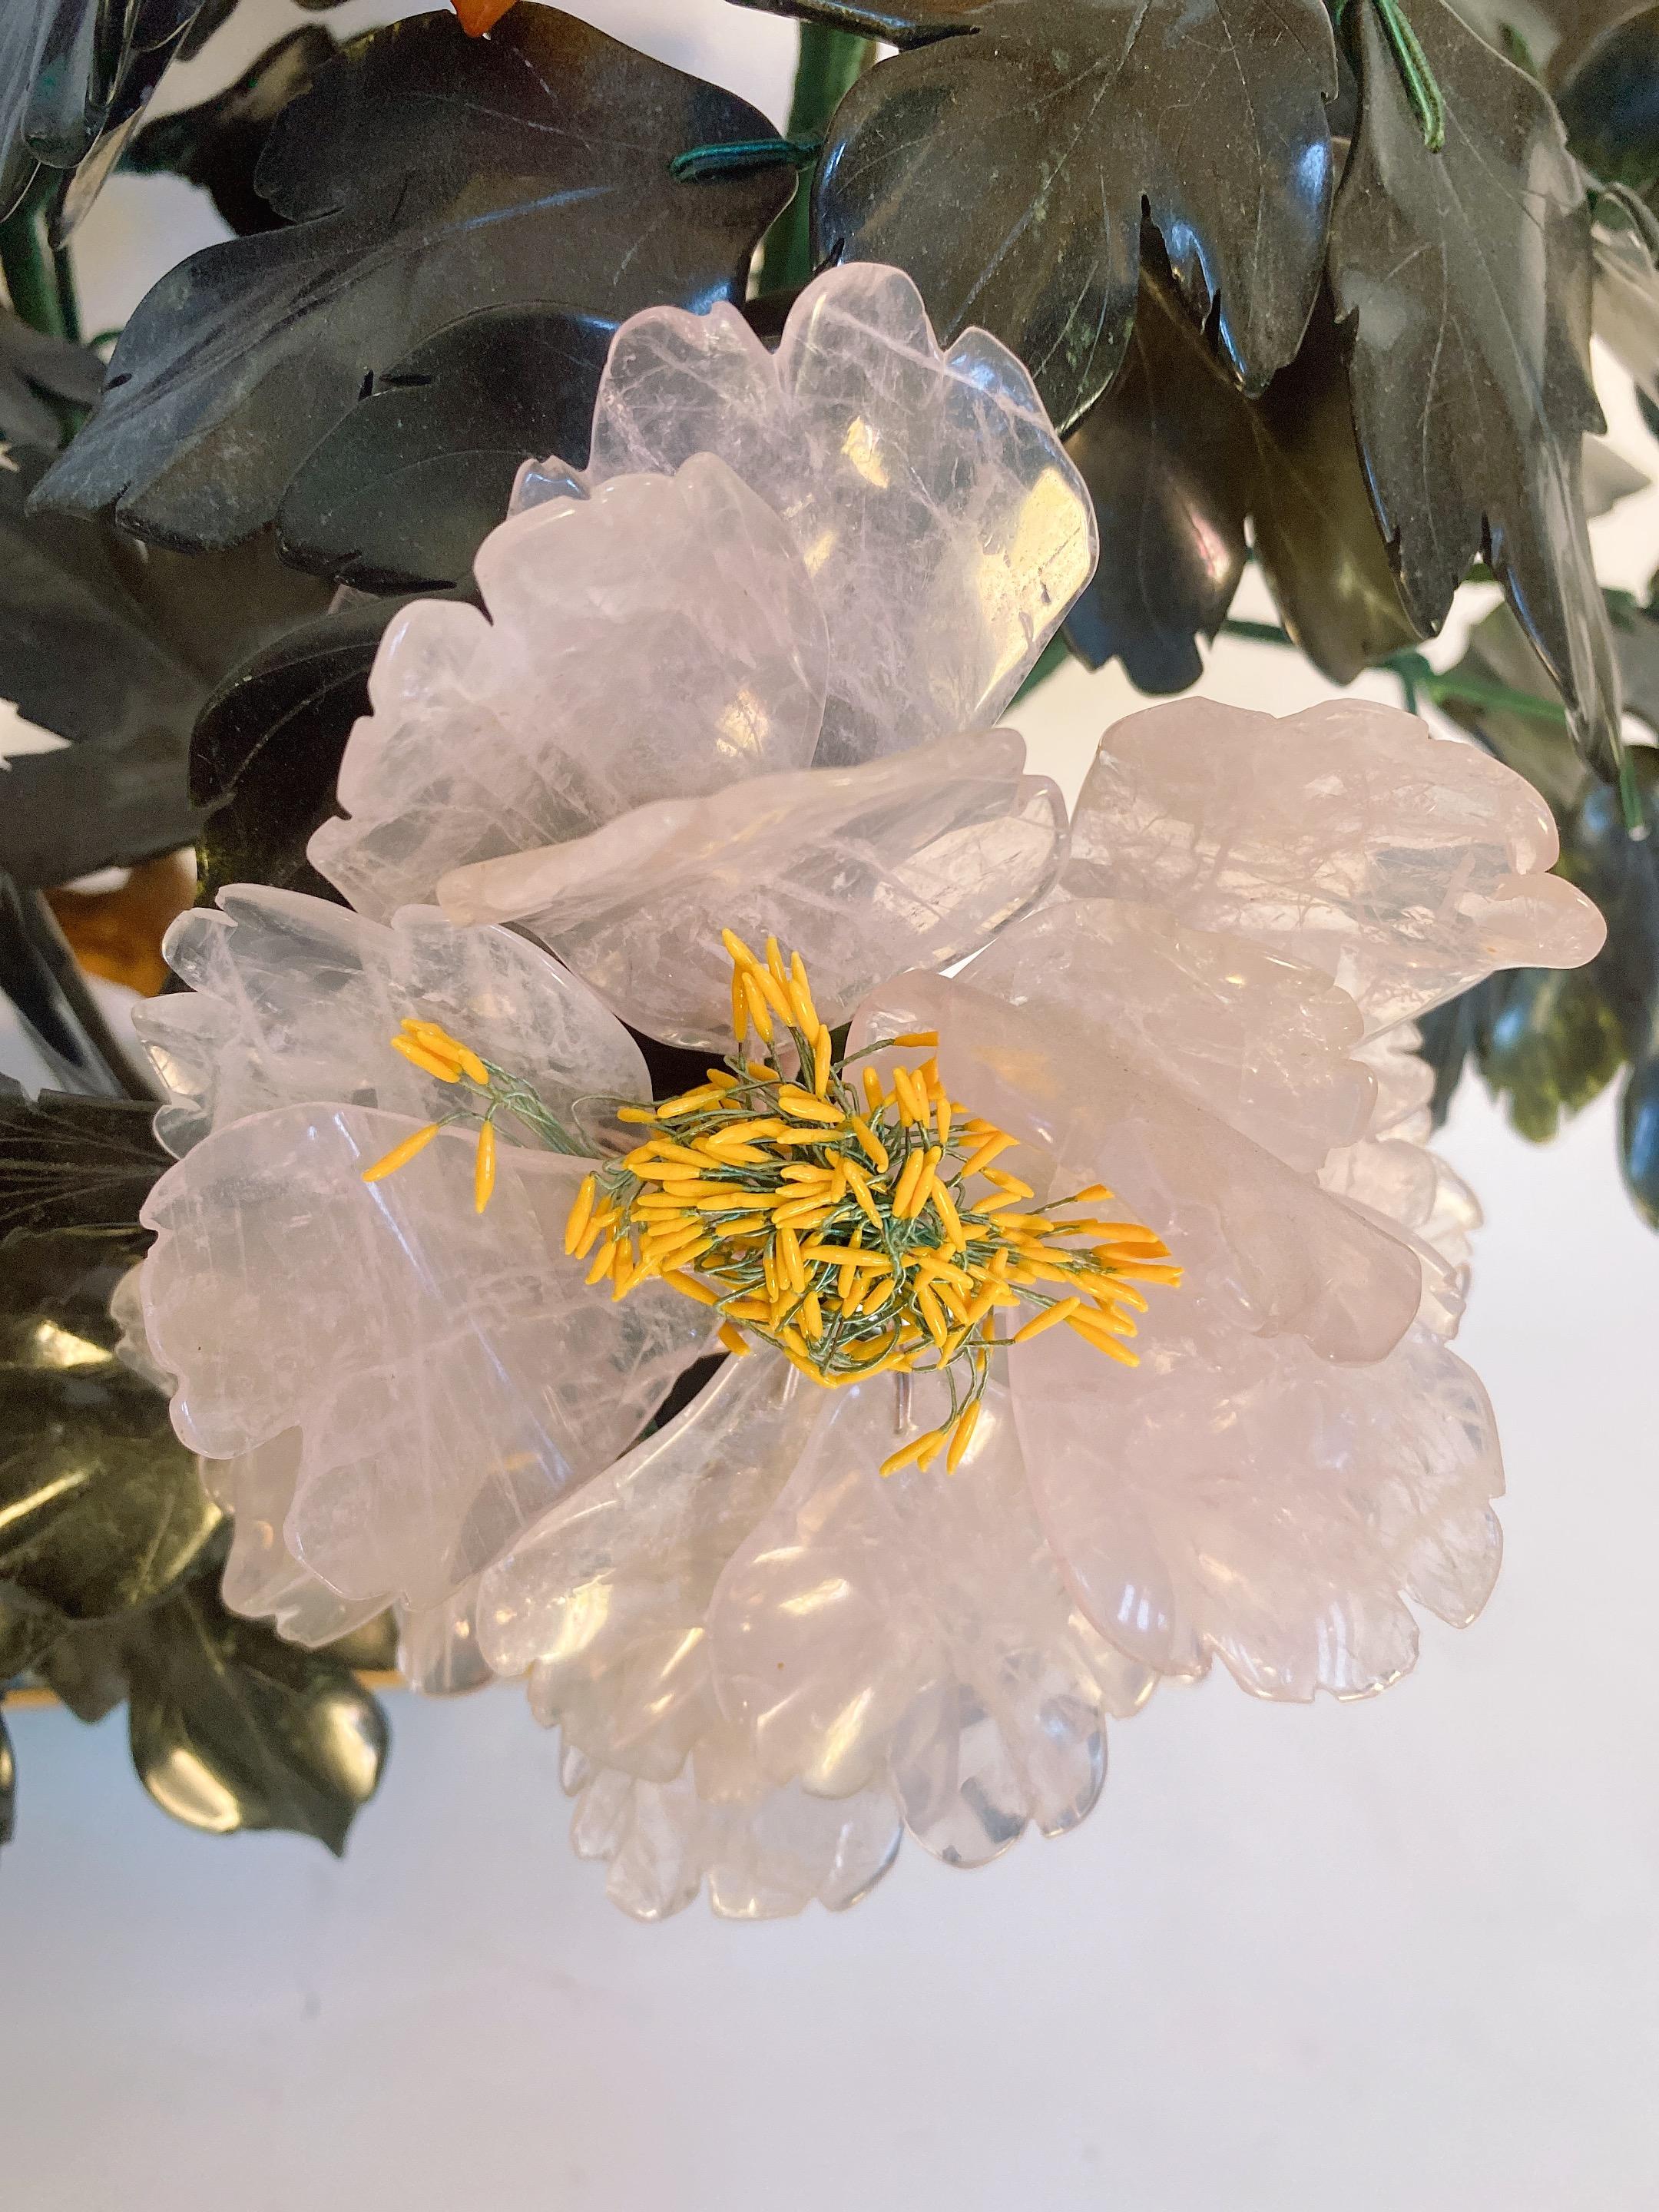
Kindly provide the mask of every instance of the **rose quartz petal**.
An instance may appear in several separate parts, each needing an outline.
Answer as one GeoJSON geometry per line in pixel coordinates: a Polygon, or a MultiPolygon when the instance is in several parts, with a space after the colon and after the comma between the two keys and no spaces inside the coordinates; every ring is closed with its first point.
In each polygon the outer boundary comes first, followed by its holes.
{"type": "Polygon", "coordinates": [[[720,1917],[756,1920],[794,1915],[815,1900],[831,1910],[845,1910],[866,1895],[891,1867],[903,1833],[891,1798],[878,1790],[838,1800],[814,1798],[793,1785],[773,1790],[757,1782],[752,1797],[707,1798],[690,1767],[667,1784],[644,1781],[616,1769],[593,1768],[583,1763],[567,1771],[567,1784],[577,1799],[570,1833],[578,1856],[608,1862],[607,1895],[623,1911],[641,1922],[659,1921],[685,1908],[706,1882],[712,1908],[720,1917]]]}
{"type": "Polygon", "coordinates": [[[1456,1333],[1468,1293],[1472,1232],[1480,1224],[1480,1208],[1472,1191],[1449,1164],[1426,1146],[1434,1075],[1416,1049],[1419,1034],[1413,1024],[1403,1024],[1367,1040],[1356,1054],[1374,1071],[1379,1092],[1369,1129],[1358,1142],[1332,1151],[1319,1172],[1322,1186],[1403,1231],[1424,1264],[1424,1295],[1418,1318],[1424,1326],[1447,1338],[1456,1333]]]}
{"type": "Polygon", "coordinates": [[[222,1579],[221,1594],[229,1611],[250,1618],[269,1618],[279,1636],[301,1646],[315,1649],[364,1626],[386,1608],[390,1595],[384,1591],[364,1597],[343,1597],[289,1551],[283,1535],[301,1468],[301,1436],[292,1429],[235,1458],[199,1462],[208,1491],[232,1517],[232,1542],[222,1579]]]}
{"type": "MultiPolygon", "coordinates": [[[[653,308],[623,324],[613,343],[596,405],[589,484],[631,471],[675,471],[694,453],[717,453],[789,526],[828,623],[830,675],[819,764],[848,765],[964,728],[988,726],[1012,697],[1095,565],[1092,507],[1019,362],[981,331],[968,331],[946,354],[937,345],[915,284],[894,269],[854,264],[826,271],[800,295],[774,357],[729,307],[700,315],[653,308]]],[[[571,473],[556,461],[520,478],[520,502],[569,483],[571,473]]]]}
{"type": "Polygon", "coordinates": [[[311,860],[362,911],[384,920],[400,906],[428,899],[441,874],[456,866],[583,834],[649,798],[708,793],[744,776],[807,765],[817,741],[824,695],[826,639],[817,597],[785,525],[718,460],[704,454],[672,476],[617,477],[589,498],[556,500],[505,521],[480,546],[474,569],[491,619],[447,603],[416,603],[390,626],[370,678],[371,714],[355,726],[340,771],[338,797],[349,818],[325,823],[310,841],[311,860]]]}
{"type": "Polygon", "coordinates": [[[875,1038],[919,1028],[939,1030],[940,1070],[953,1095],[1034,1147],[1003,1159],[1042,1191],[1071,1191],[1097,1179],[1114,1189],[1113,1216],[1145,1222],[1165,1239],[1188,1273],[1180,1291],[1158,1291],[1146,1331],[1159,1331],[1170,1304],[1201,1304],[1217,1324],[1269,1336],[1304,1337],[1321,1357],[1346,1361],[1376,1359],[1399,1340],[1419,1306],[1422,1273],[1417,1255],[1395,1235],[1283,1162],[1134,1057],[1114,1031],[1095,1028],[1082,1005],[1062,994],[1051,1005],[1043,995],[1041,940],[1034,951],[996,947],[958,981],[912,974],[887,985],[860,1008],[848,1041],[856,1051],[875,1038]],[[1027,994],[1018,1006],[974,985],[982,975],[1027,994]]]}
{"type": "Polygon", "coordinates": [[[440,887],[445,911],[457,922],[521,921],[633,1024],[677,1044],[707,1047],[730,1042],[730,964],[720,947],[723,927],[762,943],[769,933],[803,953],[820,1012],[833,1025],[878,979],[906,967],[945,965],[971,951],[1050,890],[1065,855],[1064,801],[1048,779],[1024,775],[1024,743],[1014,732],[997,731],[951,738],[867,766],[756,779],[702,800],[643,805],[588,838],[455,872],[440,887]]]}
{"type": "Polygon", "coordinates": [[[1193,1100],[1297,1170],[1315,1170],[1331,1147],[1357,1141],[1371,1121],[1376,1097],[1376,1078],[1357,1058],[1364,1022],[1352,1000],[1318,972],[1239,938],[1184,927],[1165,912],[1115,900],[1065,901],[1017,922],[973,965],[968,981],[1063,1026],[1072,1011],[1142,1067],[1158,1072],[1193,1100]]]}
{"type": "MultiPolygon", "coordinates": [[[[198,1459],[198,1465],[205,1490],[231,1519],[231,1542],[221,1582],[221,1594],[228,1610],[249,1618],[269,1618],[278,1635],[308,1649],[329,1643],[374,1619],[390,1600],[386,1593],[367,1598],[343,1598],[287,1550],[283,1534],[301,1462],[300,1432],[289,1430],[244,1454],[226,1459],[198,1459]]],[[[120,1328],[116,1356],[170,1398],[176,1386],[176,1376],[158,1362],[149,1345],[143,1310],[143,1261],[126,1270],[112,1295],[110,1312],[120,1328]]]]}
{"type": "Polygon", "coordinates": [[[1150,1668],[1178,1676],[1200,1674],[1217,1653],[1243,1686],[1265,1698],[1306,1699],[1321,1688],[1341,1697],[1382,1689],[1414,1663],[1418,1635],[1404,1596],[1462,1626],[1480,1608],[1497,1572],[1501,1538],[1488,1501],[1502,1490],[1501,1468],[1490,1407],[1477,1378],[1427,1332],[1414,1328],[1387,1359],[1355,1368],[1322,1364],[1293,1340],[1267,1340],[1165,1319],[1146,1331],[1139,1369],[1109,1368],[1065,1330],[1051,1331],[1010,1353],[1013,1401],[1040,1515],[1079,1601],[1106,1635],[1150,1668]]]}
{"type": "Polygon", "coordinates": [[[483,1686],[495,1678],[480,1653],[476,1616],[478,1580],[475,1575],[436,1604],[417,1609],[399,1608],[397,1663],[401,1676],[412,1690],[427,1696],[459,1695],[483,1686]]]}
{"type": "MultiPolygon", "coordinates": [[[[890,1782],[913,1836],[948,1863],[976,1865],[1000,1854],[1031,1821],[1050,1835],[1074,1826],[1093,1806],[1103,1779],[1105,1714],[1133,1711],[1151,1689],[1150,1676],[1121,1659],[1079,1622],[1036,1521],[1005,1393],[989,1386],[970,1446],[955,1476],[908,1468],[884,1481],[878,1468],[894,1443],[896,1395],[890,1377],[841,1390],[775,1507],[758,1524],[723,1574],[708,1616],[710,1651],[720,1705],[752,1742],[760,1769],[775,1784],[799,1780],[814,1793],[839,1798],[890,1782]]],[[[917,1382],[917,1425],[943,1418],[946,1397],[937,1383],[917,1382]]]]}
{"type": "MultiPolygon", "coordinates": [[[[575,1101],[601,1093],[639,1100],[650,1097],[649,1078],[640,1050],[617,1019],[545,954],[512,933],[456,927],[434,908],[405,908],[387,928],[328,901],[264,886],[233,885],[220,894],[220,911],[199,908],[177,918],[164,943],[167,960],[191,991],[149,1000],[134,1010],[134,1024],[170,1093],[157,1116],[157,1135],[179,1155],[214,1127],[286,1104],[345,1101],[430,1120],[453,1109],[455,1090],[422,1073],[391,1048],[390,1039],[406,1014],[431,1018],[528,1082],[555,1116],[574,1129],[575,1101]]],[[[506,1116],[500,1133],[508,1144],[523,1133],[506,1116]]]]}
{"type": "Polygon", "coordinates": [[[531,1671],[532,1710],[544,1724],[562,1723],[566,1741],[601,1763],[659,1782],[672,1778],[700,1738],[718,1723],[709,1690],[704,1616],[720,1572],[772,1503],[828,1405],[827,1396],[775,1353],[729,1360],[714,1382],[673,1420],[526,1530],[483,1577],[478,1620],[485,1657],[501,1675],[531,1671]]]}
{"type": "Polygon", "coordinates": [[[416,1608],[446,1599],[567,1489],[624,1449],[705,1334],[703,1310],[652,1284],[620,1304],[588,1288],[562,1250],[562,1223],[587,1162],[503,1146],[495,1200],[483,1217],[473,1210],[471,1142],[447,1132],[393,1176],[367,1185],[361,1171],[411,1130],[409,1120],[358,1107],[290,1107],[239,1121],[204,1139],[156,1183],[143,1215],[159,1237],[144,1264],[142,1293],[156,1360],[179,1377],[173,1421],[185,1442],[215,1458],[236,1456],[298,1427],[302,1458],[285,1535],[292,1553],[347,1597],[393,1593],[416,1608]]]}
{"type": "Polygon", "coordinates": [[[1557,834],[1544,800],[1519,776],[1472,745],[1434,738],[1417,718],[1374,702],[1343,698],[1281,719],[1205,700],[1176,702],[1135,714],[1108,731],[1077,803],[1066,887],[1082,896],[1109,896],[1164,907],[1190,925],[1253,938],[1331,975],[1360,1003],[1372,1031],[1432,1007],[1502,966],[1577,966],[1599,951],[1606,931],[1597,910],[1575,888],[1544,873],[1557,856],[1557,834]]]}

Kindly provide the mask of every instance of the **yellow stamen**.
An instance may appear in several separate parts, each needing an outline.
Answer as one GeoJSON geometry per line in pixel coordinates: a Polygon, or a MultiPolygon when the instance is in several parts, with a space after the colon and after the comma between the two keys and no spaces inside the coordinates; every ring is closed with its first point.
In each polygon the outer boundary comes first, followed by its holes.
{"type": "Polygon", "coordinates": [[[793,1085],[785,1085],[778,1091],[778,1103],[783,1112],[797,1121],[814,1122],[831,1127],[842,1127],[847,1118],[842,1109],[813,1095],[793,1085]]]}
{"type": "Polygon", "coordinates": [[[495,1186],[496,1170],[496,1138],[493,1122],[486,1121],[479,1129],[475,1162],[474,1194],[476,1212],[482,1214],[489,1202],[495,1186]]]}
{"type": "MultiPolygon", "coordinates": [[[[860,1207],[872,1224],[878,1230],[881,1225],[881,1218],[870,1182],[860,1168],[849,1159],[843,1159],[841,1170],[860,1207]]],[[[884,1167],[887,1162],[884,1152],[881,1164],[884,1167]]]]}
{"type": "Polygon", "coordinates": [[[1057,1301],[1023,1326],[1008,1341],[1016,1345],[1028,1342],[1045,1330],[1067,1319],[1079,1310],[1082,1301],[1078,1296],[1072,1296],[1057,1301]]]}
{"type": "Polygon", "coordinates": [[[779,1224],[776,1230],[777,1251],[787,1281],[797,1293],[804,1293],[806,1288],[806,1279],[799,1245],[793,1228],[784,1224],[781,1214],[773,1217],[779,1224]]]}
{"type": "Polygon", "coordinates": [[[793,1020],[793,1012],[790,1000],[781,979],[768,968],[751,971],[755,983],[763,994],[769,1009],[787,1026],[793,1020]]]}
{"type": "Polygon", "coordinates": [[[754,968],[742,970],[742,991],[750,1021],[764,1042],[770,1043],[773,1038],[771,1014],[754,968]]]}
{"type": "Polygon", "coordinates": [[[949,1190],[935,1172],[929,1191],[930,1200],[939,1214],[951,1243],[958,1249],[965,1249],[967,1240],[960,1216],[949,1190]]]}
{"type": "Polygon", "coordinates": [[[930,1030],[901,1033],[890,1041],[896,1045],[907,1048],[919,1048],[937,1047],[939,1042],[938,1031],[930,1030]]]}
{"type": "Polygon", "coordinates": [[[978,1418],[981,1401],[976,1398],[959,1417],[953,1430],[946,1460],[946,1474],[954,1474],[959,1466],[970,1442],[978,1418]]]}
{"type": "MultiPolygon", "coordinates": [[[[991,1166],[1017,1139],[951,1097],[939,1073],[936,1032],[908,1032],[898,1043],[930,1050],[926,1061],[883,1075],[866,1065],[854,1085],[814,1005],[804,962],[769,938],[763,963],[728,932],[739,1044],[752,1027],[770,1048],[780,1019],[794,1034],[800,1070],[787,1075],[781,1052],[708,1070],[704,1084],[628,1117],[655,1124],[631,1152],[598,1169],[578,1194],[564,1227],[567,1247],[580,1261],[602,1237],[588,1280],[610,1279],[613,1298],[659,1275],[682,1295],[719,1313],[724,1348],[751,1350],[750,1330],[817,1383],[832,1388],[888,1371],[952,1372],[951,1422],[910,1441],[885,1464],[957,1467],[970,1448],[999,1306],[1030,1312],[1042,1284],[1060,1289],[1007,1342],[1069,1321],[1081,1341],[1133,1364],[1119,1340],[1134,1331],[1127,1308],[1146,1309],[1142,1293],[1123,1279],[1179,1280],[1163,1241],[1144,1225],[1021,1210],[1034,1186],[991,1166]],[[960,1194],[968,1175],[984,1175],[991,1194],[970,1206],[960,1194]],[[893,1142],[894,1114],[908,1137],[893,1142]]],[[[446,1066],[465,1049],[447,1036],[410,1030],[408,1041],[446,1066]]],[[[1102,1184],[1055,1204],[1074,1207],[1109,1195],[1102,1184]]],[[[512,1102],[496,1092],[491,1112],[512,1102]]]]}
{"type": "Polygon", "coordinates": [[[658,1121],[666,1121],[703,1111],[719,1103],[720,1094],[714,1086],[707,1085],[659,1104],[656,1109],[658,1121]]]}
{"type": "Polygon", "coordinates": [[[438,1133],[441,1124],[434,1121],[427,1124],[402,1140],[362,1173],[362,1179],[366,1182],[373,1183],[396,1171],[415,1158],[438,1133]]]}
{"type": "Polygon", "coordinates": [[[447,1061],[453,1061],[471,1080],[481,1087],[489,1088],[490,1079],[487,1066],[473,1050],[435,1023],[405,1017],[402,1028],[411,1038],[447,1061]]]}
{"type": "Polygon", "coordinates": [[[791,1000],[795,1010],[798,1026],[807,1035],[814,1036],[821,1025],[811,993],[805,968],[799,953],[796,951],[792,956],[789,988],[791,1000]]]}
{"type": "Polygon", "coordinates": [[[963,1177],[982,1172],[988,1164],[1006,1150],[1015,1146],[1018,1140],[1004,1132],[997,1131],[985,1139],[963,1164],[962,1172],[963,1177]]]}
{"type": "Polygon", "coordinates": [[[405,1035],[400,1034],[391,1038],[392,1048],[424,1073],[445,1083],[453,1084],[460,1081],[461,1070],[459,1063],[441,1057],[434,1051],[405,1035]]]}
{"type": "Polygon", "coordinates": [[[587,1285],[594,1285],[610,1273],[618,1247],[614,1237],[607,1237],[600,1245],[585,1279],[587,1285]]]}
{"type": "Polygon", "coordinates": [[[890,1157],[886,1148],[877,1137],[866,1119],[854,1115],[852,1119],[852,1127],[859,1142],[878,1173],[885,1173],[890,1164],[890,1157]]]}
{"type": "Polygon", "coordinates": [[[927,1164],[926,1155],[920,1152],[913,1152],[905,1163],[893,1192],[892,1208],[895,1217],[900,1219],[908,1218],[910,1202],[927,1164]]]}
{"type": "Polygon", "coordinates": [[[1036,1197],[1033,1187],[1022,1180],[999,1170],[988,1169],[984,1171],[986,1179],[1019,1201],[1036,1197]]]}
{"type": "Polygon", "coordinates": [[[945,1443],[945,1431],[934,1430],[925,1432],[891,1455],[880,1464],[879,1473],[884,1479],[937,1449],[945,1443]]]}

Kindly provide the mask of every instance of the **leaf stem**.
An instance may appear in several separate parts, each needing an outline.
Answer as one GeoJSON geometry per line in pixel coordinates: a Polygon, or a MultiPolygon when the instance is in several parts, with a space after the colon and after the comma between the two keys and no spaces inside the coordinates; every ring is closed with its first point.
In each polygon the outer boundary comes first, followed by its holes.
{"type": "Polygon", "coordinates": [[[670,162],[670,173],[678,181],[737,173],[786,163],[799,168],[815,163],[821,148],[821,139],[790,137],[715,143],[693,147],[675,155],[670,162]]]}
{"type": "MultiPolygon", "coordinates": [[[[1434,73],[1415,32],[1397,0],[1371,0],[1428,150],[1437,154],[1443,149],[1446,119],[1444,100],[1434,73]]],[[[1337,0],[1335,20],[1340,24],[1353,0],[1337,0]]]]}
{"type": "MultiPolygon", "coordinates": [[[[787,130],[791,140],[814,139],[821,150],[832,116],[856,80],[876,58],[876,41],[816,23],[800,26],[799,57],[787,130]]],[[[795,196],[773,224],[763,244],[757,289],[763,294],[794,289],[807,282],[812,272],[811,239],[811,179],[804,177],[795,196]]]]}
{"type": "Polygon", "coordinates": [[[43,175],[9,218],[0,224],[0,270],[13,310],[20,319],[41,332],[76,342],[79,337],[79,319],[68,249],[52,246],[48,240],[48,210],[57,179],[43,175]]]}

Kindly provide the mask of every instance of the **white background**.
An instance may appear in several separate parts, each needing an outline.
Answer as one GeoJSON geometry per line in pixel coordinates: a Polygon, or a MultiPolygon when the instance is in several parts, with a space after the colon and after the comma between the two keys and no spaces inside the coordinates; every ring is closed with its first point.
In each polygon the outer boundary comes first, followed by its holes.
{"type": "MultiPolygon", "coordinates": [[[[1618,1187],[1607,1100],[1549,1150],[1526,1147],[1466,1088],[1445,1145],[1488,1206],[1463,1349],[1492,1388],[1508,1445],[1507,1565],[1486,1617],[1462,1636],[1429,1623],[1418,1674],[1375,1704],[1285,1710],[1253,1704],[1225,1680],[1161,1694],[1114,1735],[1106,1798],[1080,1833],[966,1877],[908,1852],[875,1896],[851,1914],[749,1929],[715,1923],[702,1906],[657,1929],[623,1921],[568,1850],[551,1743],[507,1687],[446,1707],[394,1698],[392,1765],[341,1866],[298,1838],[198,1837],[150,1809],[131,1774],[119,1717],[88,1732],[56,1711],[15,1715],[21,1835],[0,1863],[0,2206],[21,2212],[1644,2212],[1659,2202],[1658,1692],[1650,1654],[1659,1507],[1653,1445],[1659,1242],[1638,1225],[1618,1187]]],[[[787,27],[708,0],[585,0],[579,11],[782,112],[792,45],[787,27]]],[[[94,322],[118,320],[167,259],[219,232],[185,187],[118,179],[90,222],[82,259],[94,322]]],[[[1068,671],[1022,715],[1039,764],[1074,782],[1093,737],[1132,701],[1121,680],[1068,671]]],[[[1327,688],[1293,656],[1224,642],[1203,688],[1284,710],[1327,688]]],[[[1645,494],[1597,526],[1605,577],[1636,586],[1659,553],[1659,494],[1645,494]]],[[[297,15],[251,0],[174,99],[198,98],[297,15]]],[[[1638,465],[1659,465],[1617,389],[1615,434],[1638,465]]],[[[399,10],[351,5],[329,20],[343,29],[399,10]]]]}

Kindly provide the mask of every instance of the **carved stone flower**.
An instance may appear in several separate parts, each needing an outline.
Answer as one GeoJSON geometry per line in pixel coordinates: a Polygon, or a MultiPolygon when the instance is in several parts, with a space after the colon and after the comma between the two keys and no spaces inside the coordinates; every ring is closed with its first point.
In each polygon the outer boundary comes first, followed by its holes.
{"type": "Polygon", "coordinates": [[[1549,815],[1519,778],[1395,710],[1344,702],[1284,721],[1194,702],[1153,709],[1109,731],[1072,817],[994,720],[1089,569],[1088,512],[1018,364],[973,335],[942,356],[904,278],[865,267],[819,279],[769,357],[735,316],[650,313],[618,334],[585,477],[537,467],[477,562],[489,613],[417,606],[389,633],[315,858],[359,908],[244,888],[177,925],[168,954],[194,991],[149,1010],[149,1042],[173,1094],[161,1132],[184,1156],[155,1190],[141,1289],[154,1358],[178,1380],[173,1416],[239,1517],[240,1597],[308,1634],[337,1607],[399,1602],[428,1681],[465,1680],[472,1643],[562,1731],[578,1851],[606,1860],[617,1902],[657,1918],[696,1896],[744,1918],[856,1900],[910,1835],[955,1865],[1077,1825],[1102,1787],[1106,1723],[1214,1657],[1261,1696],[1365,1695],[1413,1663],[1416,1607],[1468,1621],[1497,1571],[1498,1444],[1480,1384],[1453,1354],[1474,1201],[1431,1153],[1411,1018],[1499,965],[1577,963],[1601,941],[1595,909],[1555,878],[1549,815]],[[720,1056],[700,1089],[655,1103],[623,1023],[720,1056]],[[647,1435],[677,1376],[706,1352],[742,1352],[647,1435]]]}

